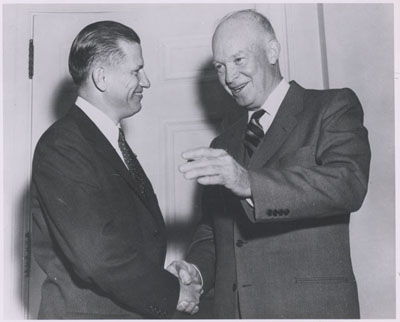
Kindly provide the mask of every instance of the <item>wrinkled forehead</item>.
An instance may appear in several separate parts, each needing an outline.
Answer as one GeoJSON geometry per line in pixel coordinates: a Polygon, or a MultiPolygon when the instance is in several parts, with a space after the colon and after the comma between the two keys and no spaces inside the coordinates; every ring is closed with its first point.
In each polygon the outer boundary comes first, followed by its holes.
{"type": "Polygon", "coordinates": [[[233,19],[225,21],[218,26],[213,36],[212,45],[214,56],[225,55],[232,55],[236,52],[244,50],[253,50],[259,46],[268,35],[259,25],[251,21],[240,19],[233,19]]]}

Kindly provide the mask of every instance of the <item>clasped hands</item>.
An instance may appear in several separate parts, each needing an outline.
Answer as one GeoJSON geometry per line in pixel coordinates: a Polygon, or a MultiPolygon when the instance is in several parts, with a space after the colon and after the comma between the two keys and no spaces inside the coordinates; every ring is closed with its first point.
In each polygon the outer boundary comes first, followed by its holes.
{"type": "MultiPolygon", "coordinates": [[[[183,153],[182,157],[189,162],[180,166],[179,169],[184,175],[185,179],[195,179],[199,184],[206,185],[220,185],[224,186],[238,196],[243,198],[247,198],[251,196],[251,189],[247,170],[235,161],[225,150],[209,148],[197,148],[183,153]]],[[[177,310],[191,314],[197,313],[199,309],[198,305],[200,300],[200,297],[203,292],[202,285],[202,280],[200,274],[193,264],[188,263],[185,261],[181,260],[172,262],[167,268],[168,271],[178,277],[180,284],[180,293],[177,308],[177,310]]]]}
{"type": "Polygon", "coordinates": [[[177,310],[191,314],[194,314],[198,312],[199,308],[200,297],[203,293],[202,284],[202,280],[200,274],[193,264],[188,263],[182,259],[178,261],[173,261],[167,268],[168,271],[177,277],[178,277],[180,285],[180,292],[177,306],[177,310]]]}

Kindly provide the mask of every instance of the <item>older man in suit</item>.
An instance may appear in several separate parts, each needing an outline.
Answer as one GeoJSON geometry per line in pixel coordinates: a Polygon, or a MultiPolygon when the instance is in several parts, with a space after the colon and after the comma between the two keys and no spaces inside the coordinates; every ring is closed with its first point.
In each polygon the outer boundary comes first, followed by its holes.
{"type": "Polygon", "coordinates": [[[221,83],[243,109],[242,116],[213,141],[210,148],[200,148],[185,152],[182,157],[191,161],[180,167],[187,179],[195,179],[204,186],[204,212],[186,260],[174,262],[168,269],[179,273],[186,284],[203,279],[205,291],[215,287],[215,313],[217,318],[287,318],[359,318],[359,307],[356,281],[352,269],[349,244],[349,214],[359,209],[366,194],[369,173],[370,153],[367,131],[363,125],[363,110],[355,94],[350,89],[308,90],[293,82],[289,83],[281,77],[278,61],[280,47],[270,22],[256,11],[246,10],[233,13],[222,20],[215,31],[212,42],[215,67],[221,83]]]}
{"type": "Polygon", "coordinates": [[[65,116],[50,127],[40,139],[34,155],[32,183],[33,251],[37,261],[46,274],[46,279],[43,284],[39,318],[62,319],[77,319],[169,318],[183,299],[192,306],[192,312],[196,311],[201,287],[195,284],[185,285],[175,276],[163,268],[166,252],[166,239],[165,226],[153,188],[136,157],[130,148],[119,125],[121,120],[140,112],[143,89],[151,86],[144,70],[144,65],[139,36],[130,28],[117,22],[101,21],[87,26],[78,34],[72,45],[69,58],[70,73],[78,88],[78,97],[75,104],[65,116]]]}

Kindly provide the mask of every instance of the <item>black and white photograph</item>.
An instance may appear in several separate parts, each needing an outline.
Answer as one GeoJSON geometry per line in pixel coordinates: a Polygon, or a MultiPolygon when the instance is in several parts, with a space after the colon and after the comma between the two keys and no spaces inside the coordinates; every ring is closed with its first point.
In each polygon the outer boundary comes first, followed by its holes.
{"type": "Polygon", "coordinates": [[[398,284],[396,202],[399,152],[397,147],[399,88],[399,5],[398,1],[356,2],[242,2],[28,1],[1,0],[1,141],[0,316],[4,320],[52,320],[193,319],[332,320],[348,319],[397,320],[398,284]]]}

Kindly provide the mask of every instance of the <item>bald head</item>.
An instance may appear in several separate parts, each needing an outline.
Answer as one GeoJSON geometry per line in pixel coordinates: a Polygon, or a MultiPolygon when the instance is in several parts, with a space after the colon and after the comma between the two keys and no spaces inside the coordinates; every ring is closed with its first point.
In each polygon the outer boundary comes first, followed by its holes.
{"type": "Polygon", "coordinates": [[[222,18],[217,27],[215,32],[216,34],[218,30],[230,25],[240,25],[244,27],[250,28],[254,31],[258,32],[265,37],[269,39],[276,39],[275,32],[269,20],[263,15],[254,10],[248,9],[233,12],[229,14],[222,18]]]}
{"type": "Polygon", "coordinates": [[[280,73],[278,61],[280,49],[279,43],[276,39],[274,31],[270,23],[267,18],[256,12],[251,10],[241,10],[233,13],[223,18],[217,27],[213,36],[212,45],[214,60],[214,65],[218,72],[218,76],[221,83],[225,88],[233,97],[239,105],[251,110],[261,107],[275,87],[277,86],[282,78],[280,73]]]}

